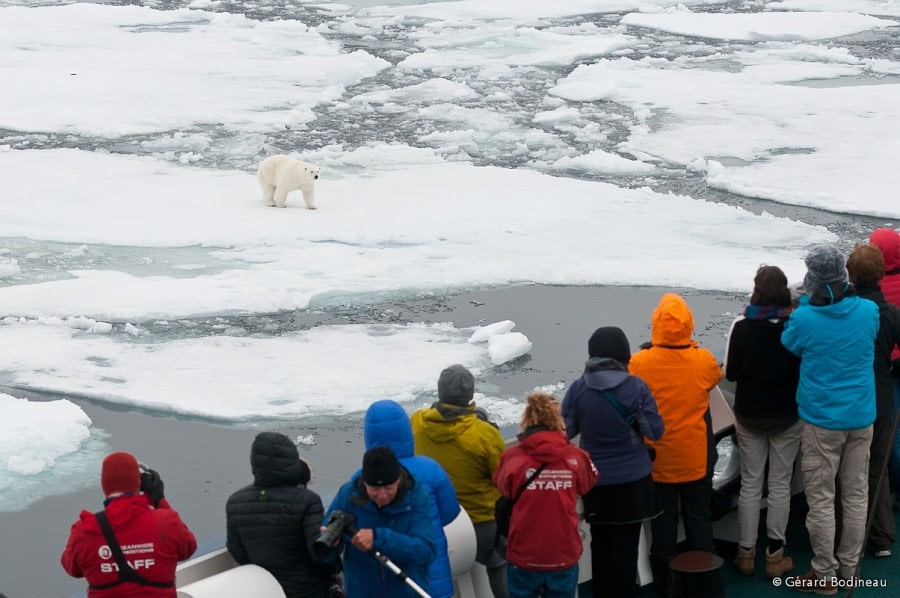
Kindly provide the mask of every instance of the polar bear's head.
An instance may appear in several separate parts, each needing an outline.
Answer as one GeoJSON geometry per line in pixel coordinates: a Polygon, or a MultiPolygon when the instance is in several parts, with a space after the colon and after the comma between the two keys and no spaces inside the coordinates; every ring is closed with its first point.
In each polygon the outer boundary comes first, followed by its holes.
{"type": "Polygon", "coordinates": [[[318,166],[305,162],[298,161],[298,166],[301,168],[299,174],[302,179],[310,181],[318,180],[321,168],[318,166]]]}

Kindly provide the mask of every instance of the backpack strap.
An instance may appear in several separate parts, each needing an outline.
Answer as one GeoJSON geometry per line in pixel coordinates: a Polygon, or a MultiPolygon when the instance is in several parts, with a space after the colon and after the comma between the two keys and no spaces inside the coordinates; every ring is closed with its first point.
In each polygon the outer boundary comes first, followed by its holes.
{"type": "Polygon", "coordinates": [[[601,394],[613,408],[622,419],[637,435],[640,439],[642,436],[638,423],[634,415],[627,412],[626,408],[617,400],[613,396],[609,390],[604,390],[601,394]]]}
{"type": "Polygon", "coordinates": [[[118,570],[119,579],[110,583],[88,586],[93,590],[102,590],[111,588],[128,581],[139,585],[161,588],[171,588],[175,585],[174,580],[170,582],[157,582],[146,579],[135,571],[127,561],[113,532],[104,511],[100,511],[94,514],[116,563],[118,570]]]}
{"type": "Polygon", "coordinates": [[[539,467],[529,476],[521,486],[515,496],[510,503],[510,508],[514,505],[524,492],[528,485],[530,485],[545,468],[547,465],[547,463],[541,463],[539,467]]]}

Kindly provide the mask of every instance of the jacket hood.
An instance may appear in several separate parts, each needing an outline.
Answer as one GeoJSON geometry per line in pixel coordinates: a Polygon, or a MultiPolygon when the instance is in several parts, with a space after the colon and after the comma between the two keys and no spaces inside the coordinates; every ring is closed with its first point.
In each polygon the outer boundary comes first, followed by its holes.
{"type": "MultiPolygon", "coordinates": [[[[140,493],[120,496],[110,499],[104,510],[111,525],[115,527],[127,527],[127,523],[135,519],[150,510],[150,500],[147,495],[140,493]]],[[[99,524],[93,512],[84,510],[79,515],[86,532],[102,534],[99,524]]]]}
{"type": "Polygon", "coordinates": [[[474,424],[478,419],[474,408],[463,408],[448,406],[452,409],[446,409],[446,405],[442,403],[436,403],[432,408],[425,411],[419,421],[421,428],[421,432],[435,443],[446,443],[454,441],[457,437],[474,424]]]}
{"type": "Polygon", "coordinates": [[[520,438],[520,444],[525,451],[532,457],[543,463],[547,463],[558,461],[565,447],[569,442],[565,432],[554,430],[548,430],[544,428],[539,428],[526,431],[520,438]]]}
{"type": "Polygon", "coordinates": [[[396,402],[392,400],[381,400],[372,404],[367,410],[364,421],[364,431],[365,447],[367,451],[375,446],[388,446],[399,459],[414,456],[414,441],[409,418],[403,408],[396,402]]]}
{"type": "Polygon", "coordinates": [[[252,445],[250,458],[255,485],[261,487],[294,486],[309,483],[311,474],[308,464],[300,459],[296,445],[288,438],[282,434],[273,432],[264,432],[257,435],[252,445]]]}
{"type": "Polygon", "coordinates": [[[675,293],[666,293],[662,297],[652,315],[651,322],[651,339],[653,345],[679,346],[690,345],[694,326],[692,312],[683,298],[675,293]]]}
{"type": "Polygon", "coordinates": [[[590,389],[598,391],[610,390],[618,386],[631,375],[628,372],[620,369],[602,369],[593,371],[586,371],[583,376],[585,384],[590,389]]]}
{"type": "Polygon", "coordinates": [[[842,300],[835,303],[824,305],[818,305],[808,302],[804,306],[810,309],[814,310],[826,317],[836,318],[842,320],[846,319],[857,307],[862,300],[856,295],[855,290],[853,294],[842,299],[842,300]]]}
{"type": "Polygon", "coordinates": [[[885,271],[890,272],[900,268],[900,233],[892,229],[886,228],[878,228],[873,231],[869,239],[869,243],[879,248],[883,254],[884,260],[885,271]]]}

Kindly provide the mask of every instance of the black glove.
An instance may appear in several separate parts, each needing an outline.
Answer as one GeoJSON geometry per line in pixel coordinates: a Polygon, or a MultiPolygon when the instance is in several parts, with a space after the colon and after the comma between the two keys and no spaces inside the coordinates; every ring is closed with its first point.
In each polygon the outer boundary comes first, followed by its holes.
{"type": "Polygon", "coordinates": [[[155,470],[149,469],[143,469],[140,475],[141,482],[140,487],[140,491],[147,495],[150,499],[151,504],[156,508],[160,500],[164,498],[164,484],[158,473],[155,470]]]}

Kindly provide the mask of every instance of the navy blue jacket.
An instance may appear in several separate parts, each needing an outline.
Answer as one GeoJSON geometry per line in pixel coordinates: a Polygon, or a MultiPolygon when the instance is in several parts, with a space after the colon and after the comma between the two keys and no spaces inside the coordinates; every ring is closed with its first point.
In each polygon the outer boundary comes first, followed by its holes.
{"type": "Polygon", "coordinates": [[[662,435],[664,427],[655,402],[647,385],[639,378],[630,374],[617,362],[611,359],[605,359],[585,373],[570,386],[563,400],[562,411],[569,438],[581,433],[580,447],[590,454],[592,461],[600,474],[597,485],[612,485],[636,481],[651,474],[652,466],[643,439],[627,424],[603,395],[603,391],[610,391],[613,397],[636,419],[641,435],[657,441],[662,435]]]}

